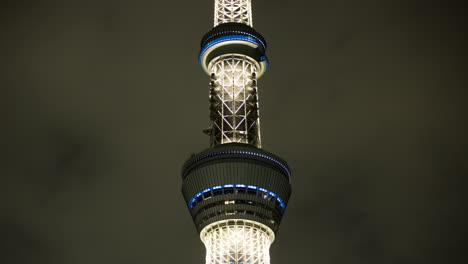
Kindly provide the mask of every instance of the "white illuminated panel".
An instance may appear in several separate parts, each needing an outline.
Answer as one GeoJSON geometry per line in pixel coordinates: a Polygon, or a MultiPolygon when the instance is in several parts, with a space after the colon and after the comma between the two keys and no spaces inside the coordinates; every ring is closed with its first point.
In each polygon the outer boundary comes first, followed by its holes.
{"type": "Polygon", "coordinates": [[[215,0],[215,9],[214,26],[216,26],[223,23],[234,22],[246,24],[253,27],[252,21],[251,0],[215,0]]]}
{"type": "Polygon", "coordinates": [[[270,264],[269,248],[274,239],[274,234],[272,230],[261,224],[253,221],[245,220],[223,220],[210,225],[204,228],[200,234],[201,239],[205,245],[206,249],[206,264],[270,264]]]}

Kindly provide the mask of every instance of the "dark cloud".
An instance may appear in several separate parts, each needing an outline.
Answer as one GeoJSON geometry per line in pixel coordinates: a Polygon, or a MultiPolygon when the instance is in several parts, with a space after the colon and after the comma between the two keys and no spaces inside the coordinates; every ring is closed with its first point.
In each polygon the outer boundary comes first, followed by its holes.
{"type": "MultiPolygon", "coordinates": [[[[200,37],[212,26],[212,0],[206,1],[128,1],[54,1],[6,2],[0,10],[0,91],[0,144],[0,207],[0,263],[160,263],[203,263],[204,250],[180,194],[180,167],[188,155],[208,147],[208,138],[200,132],[208,123],[207,78],[196,63],[200,37]]],[[[263,146],[287,160],[293,169],[293,196],[271,252],[273,263],[442,263],[462,261],[466,231],[464,196],[468,166],[466,112],[466,17],[461,1],[254,1],[254,27],[269,40],[270,72],[259,80],[263,146]]]]}
{"type": "Polygon", "coordinates": [[[48,246],[46,241],[41,240],[41,238],[37,236],[33,230],[29,230],[15,221],[3,218],[0,222],[1,227],[0,252],[0,262],[5,263],[54,263],[54,256],[60,255],[60,252],[55,252],[50,248],[48,246]]]}

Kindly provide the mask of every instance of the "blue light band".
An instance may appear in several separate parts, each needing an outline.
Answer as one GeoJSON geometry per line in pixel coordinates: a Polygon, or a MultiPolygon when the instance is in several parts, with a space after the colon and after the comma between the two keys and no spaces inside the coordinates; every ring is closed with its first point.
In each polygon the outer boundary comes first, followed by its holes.
{"type": "Polygon", "coordinates": [[[199,62],[201,66],[202,64],[202,58],[204,53],[211,47],[217,44],[228,41],[240,40],[252,43],[258,46],[262,45],[265,49],[265,46],[262,41],[252,35],[249,34],[248,36],[244,35],[232,35],[222,36],[214,39],[205,44],[201,50],[199,56],[199,62]]]}
{"type": "Polygon", "coordinates": [[[253,152],[241,151],[224,151],[222,152],[217,152],[206,155],[198,158],[194,160],[191,164],[187,166],[187,168],[191,166],[195,163],[203,159],[213,156],[228,154],[244,154],[256,156],[269,160],[274,162],[280,166],[284,169],[288,176],[289,182],[291,182],[291,174],[287,167],[280,162],[275,159],[265,155],[253,152]]]}
{"type": "Polygon", "coordinates": [[[226,185],[215,186],[211,188],[208,188],[198,193],[190,200],[189,205],[188,204],[189,209],[192,209],[195,202],[196,202],[197,198],[203,195],[204,194],[212,191],[215,190],[227,188],[244,188],[263,191],[264,192],[270,195],[276,199],[279,202],[281,210],[283,211],[287,208],[283,200],[276,194],[263,188],[258,187],[250,185],[238,184],[228,184],[226,185]]]}

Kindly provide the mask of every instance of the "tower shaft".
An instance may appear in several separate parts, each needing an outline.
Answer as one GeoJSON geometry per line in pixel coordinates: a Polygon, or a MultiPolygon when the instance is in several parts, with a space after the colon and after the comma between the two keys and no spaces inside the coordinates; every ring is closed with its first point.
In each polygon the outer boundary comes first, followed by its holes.
{"type": "Polygon", "coordinates": [[[206,264],[242,263],[261,264],[270,264],[269,249],[274,237],[273,231],[255,222],[246,220],[228,220],[218,222],[204,229],[200,236],[206,247],[206,264]]]}
{"type": "MultiPolygon", "coordinates": [[[[210,90],[210,115],[211,123],[208,131],[211,136],[211,146],[215,146],[219,144],[234,143],[240,143],[249,144],[257,147],[261,147],[257,89],[257,79],[259,68],[259,64],[255,59],[240,53],[234,53],[235,49],[230,53],[226,53],[212,59],[207,67],[211,77],[210,90]]],[[[252,15],[251,0],[215,0],[215,7],[214,24],[215,28],[227,24],[242,24],[252,27],[252,15]]],[[[238,37],[240,35],[231,35],[232,41],[241,43],[246,40],[238,37]]],[[[236,33],[235,29],[231,28],[232,33],[236,33]]],[[[225,31],[229,31],[226,27],[225,31]]]]}
{"type": "Polygon", "coordinates": [[[261,148],[258,106],[258,101],[256,79],[258,69],[254,62],[246,56],[231,54],[230,55],[222,56],[212,62],[212,69],[210,88],[210,115],[212,132],[211,137],[211,146],[228,143],[242,143],[249,144],[261,148]]]}
{"type": "Polygon", "coordinates": [[[257,80],[265,73],[268,67],[268,61],[265,54],[267,47],[265,39],[252,28],[252,15],[251,0],[215,0],[214,27],[202,38],[199,59],[200,66],[210,77],[209,101],[210,105],[210,127],[204,131],[211,137],[211,147],[197,154],[192,155],[185,163],[182,169],[182,193],[200,237],[206,248],[206,264],[270,264],[269,250],[277,232],[291,193],[290,172],[286,162],[274,154],[261,149],[257,80]]]}
{"type": "Polygon", "coordinates": [[[245,24],[253,27],[252,19],[252,15],[251,0],[215,0],[215,7],[214,26],[224,23],[233,22],[245,24]]]}

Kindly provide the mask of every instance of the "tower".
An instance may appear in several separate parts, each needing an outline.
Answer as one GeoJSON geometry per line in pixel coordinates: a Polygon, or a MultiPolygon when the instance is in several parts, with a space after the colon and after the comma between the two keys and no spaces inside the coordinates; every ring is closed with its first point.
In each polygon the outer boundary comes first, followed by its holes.
{"type": "Polygon", "coordinates": [[[182,192],[197,230],[206,248],[206,264],[270,264],[269,249],[274,239],[291,193],[291,173],[286,162],[274,154],[261,149],[257,80],[264,74],[268,66],[268,61],[265,54],[267,46],[264,37],[252,28],[251,0],[215,0],[214,27],[202,38],[199,59],[200,66],[210,77],[209,101],[210,105],[210,126],[203,131],[210,136],[211,147],[191,156],[184,164],[182,170],[182,192]]]}

